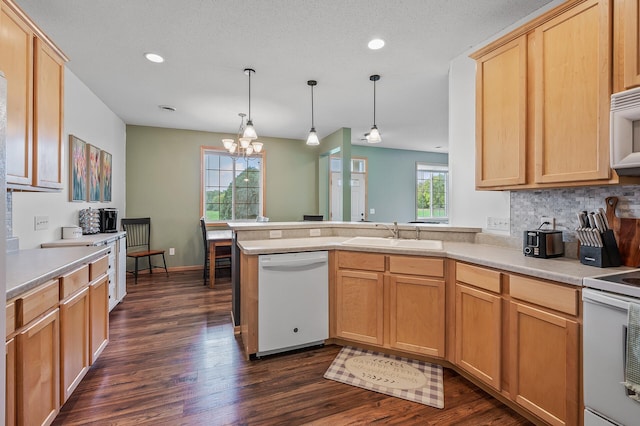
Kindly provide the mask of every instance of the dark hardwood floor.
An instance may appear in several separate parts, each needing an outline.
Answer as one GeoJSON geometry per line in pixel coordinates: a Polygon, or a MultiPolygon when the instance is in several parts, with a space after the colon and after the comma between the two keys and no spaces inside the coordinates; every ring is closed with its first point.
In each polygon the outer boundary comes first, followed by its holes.
{"type": "Polygon", "coordinates": [[[54,425],[140,425],[269,425],[274,424],[353,425],[378,424],[421,425],[526,425],[530,423],[449,369],[445,369],[445,409],[438,409],[324,379],[323,374],[341,348],[332,346],[246,361],[242,353],[240,337],[234,335],[230,320],[231,292],[230,279],[222,279],[214,290],[202,285],[201,271],[140,275],[137,286],[128,281],[128,295],[110,314],[110,343],[60,412],[54,425]]]}

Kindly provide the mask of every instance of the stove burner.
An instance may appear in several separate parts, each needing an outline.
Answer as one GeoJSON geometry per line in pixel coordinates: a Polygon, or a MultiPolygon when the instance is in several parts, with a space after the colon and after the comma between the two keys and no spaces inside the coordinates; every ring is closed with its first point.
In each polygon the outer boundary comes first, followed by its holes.
{"type": "Polygon", "coordinates": [[[636,286],[640,285],[640,278],[622,278],[621,281],[623,281],[625,283],[632,285],[636,285],[636,286]]]}

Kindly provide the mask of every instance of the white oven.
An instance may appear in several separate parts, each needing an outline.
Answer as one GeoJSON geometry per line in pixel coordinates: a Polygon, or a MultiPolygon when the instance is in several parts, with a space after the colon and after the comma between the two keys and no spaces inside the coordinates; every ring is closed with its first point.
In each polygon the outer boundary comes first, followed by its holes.
{"type": "Polygon", "coordinates": [[[608,425],[621,425],[628,426],[640,424],[640,403],[629,397],[630,391],[624,386],[626,365],[628,312],[630,304],[640,304],[640,271],[584,279],[583,301],[583,378],[585,411],[584,426],[608,425]]]}

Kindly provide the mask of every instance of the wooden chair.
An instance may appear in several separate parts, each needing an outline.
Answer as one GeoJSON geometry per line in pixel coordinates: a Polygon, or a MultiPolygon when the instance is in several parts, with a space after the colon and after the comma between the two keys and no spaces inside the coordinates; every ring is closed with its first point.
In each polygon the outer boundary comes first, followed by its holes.
{"type": "Polygon", "coordinates": [[[122,228],[126,233],[126,241],[127,257],[135,259],[135,270],[126,272],[133,272],[136,284],[139,270],[139,258],[147,258],[148,264],[148,268],[143,269],[148,269],[152,274],[153,267],[151,260],[151,256],[162,256],[163,263],[165,271],[168,277],[168,272],[165,257],[165,250],[151,250],[150,239],[151,231],[150,218],[124,218],[121,220],[122,228]]]}
{"type": "MultiPolygon", "coordinates": [[[[210,263],[210,243],[208,239],[205,218],[201,216],[200,223],[204,247],[204,268],[203,275],[204,285],[206,285],[209,277],[210,263]]],[[[231,245],[225,245],[217,244],[215,252],[215,264],[214,266],[216,269],[221,268],[231,267],[231,245]]]]}

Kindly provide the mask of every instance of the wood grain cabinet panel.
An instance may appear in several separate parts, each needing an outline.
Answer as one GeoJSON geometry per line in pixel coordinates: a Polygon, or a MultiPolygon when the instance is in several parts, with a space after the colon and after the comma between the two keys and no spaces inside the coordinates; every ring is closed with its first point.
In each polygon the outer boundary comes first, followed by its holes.
{"type": "Polygon", "coordinates": [[[616,13],[615,17],[614,26],[619,26],[623,35],[623,45],[621,49],[623,68],[622,72],[623,76],[623,85],[622,89],[629,89],[640,86],[640,0],[623,0],[621,13],[616,13]]]}
{"type": "Polygon", "coordinates": [[[17,408],[17,425],[48,425],[52,423],[59,410],[60,405],[59,350],[59,310],[55,309],[22,330],[16,337],[16,378],[17,390],[16,394],[17,408]]]}
{"type": "Polygon", "coordinates": [[[552,425],[579,425],[579,365],[580,361],[579,346],[579,326],[577,322],[540,309],[533,308],[516,302],[510,302],[510,341],[511,345],[510,386],[511,397],[519,404],[552,425]]]}
{"type": "Polygon", "coordinates": [[[60,302],[60,351],[61,355],[60,374],[61,382],[60,405],[65,403],[87,372],[90,364],[89,355],[89,288],[85,287],[67,299],[60,302]]]}
{"type": "Polygon", "coordinates": [[[336,289],[336,332],[338,337],[360,342],[379,345],[383,345],[383,273],[374,272],[343,270],[339,270],[337,274],[336,289]]]}
{"type": "Polygon", "coordinates": [[[610,3],[606,0],[590,0],[579,4],[536,28],[534,33],[535,125],[535,183],[559,183],[603,179],[608,179],[610,174],[609,161],[609,116],[611,85],[611,22],[610,3]]]}
{"type": "Polygon", "coordinates": [[[5,426],[14,426],[16,423],[16,350],[15,339],[10,339],[5,343],[6,355],[6,372],[5,419],[5,426]]]}
{"type": "Polygon", "coordinates": [[[34,32],[24,20],[5,2],[1,2],[0,31],[0,62],[7,81],[11,82],[7,87],[7,117],[8,115],[6,143],[7,184],[31,185],[33,177],[32,171],[33,161],[32,129],[33,59],[33,48],[34,32]]]}
{"type": "Polygon", "coordinates": [[[393,348],[444,358],[445,352],[445,281],[422,278],[393,275],[389,277],[390,293],[388,304],[390,329],[389,344],[393,348]]]}
{"type": "Polygon", "coordinates": [[[502,300],[500,295],[476,289],[456,283],[456,311],[455,334],[456,345],[455,360],[456,364],[497,390],[501,391],[502,345],[502,300]]]}
{"type": "Polygon", "coordinates": [[[476,84],[476,187],[489,187],[524,184],[526,180],[527,85],[527,45],[526,36],[522,36],[477,59],[476,84]]]}
{"type": "Polygon", "coordinates": [[[90,336],[90,363],[93,364],[102,352],[108,343],[109,337],[109,276],[105,277],[94,282],[90,285],[89,290],[90,316],[89,320],[90,336]]]}

